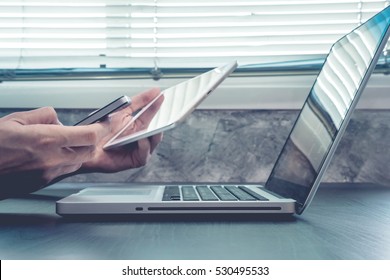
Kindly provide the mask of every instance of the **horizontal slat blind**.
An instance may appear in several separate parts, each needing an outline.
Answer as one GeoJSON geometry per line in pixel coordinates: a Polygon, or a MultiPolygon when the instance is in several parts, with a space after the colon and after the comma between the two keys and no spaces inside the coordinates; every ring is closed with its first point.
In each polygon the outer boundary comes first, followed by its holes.
{"type": "Polygon", "coordinates": [[[371,0],[362,1],[350,0],[302,0],[298,1],[274,0],[257,1],[253,0],[236,1],[228,0],[195,0],[191,1],[171,0],[140,0],[136,1],[84,0],[53,1],[49,0],[32,1],[32,0],[16,1],[0,1],[0,69],[82,68],[163,67],[212,67],[236,59],[242,64],[252,64],[268,62],[315,58],[327,53],[332,43],[389,4],[389,1],[371,0]]]}

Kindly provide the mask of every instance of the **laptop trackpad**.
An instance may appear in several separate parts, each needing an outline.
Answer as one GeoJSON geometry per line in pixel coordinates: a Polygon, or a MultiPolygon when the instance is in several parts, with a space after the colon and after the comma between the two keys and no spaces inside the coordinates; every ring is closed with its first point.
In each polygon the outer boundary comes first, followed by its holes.
{"type": "Polygon", "coordinates": [[[84,201],[86,200],[96,202],[120,202],[143,201],[152,201],[156,199],[156,197],[161,197],[163,189],[158,186],[139,186],[135,187],[95,187],[87,188],[72,196],[73,197],[84,201]]]}

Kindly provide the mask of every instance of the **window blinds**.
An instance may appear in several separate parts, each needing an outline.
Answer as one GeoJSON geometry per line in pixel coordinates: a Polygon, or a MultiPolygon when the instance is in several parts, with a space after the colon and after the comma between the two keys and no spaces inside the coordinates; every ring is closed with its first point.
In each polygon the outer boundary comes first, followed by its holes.
{"type": "Polygon", "coordinates": [[[224,0],[140,0],[136,1],[114,0],[69,0],[61,1],[43,0],[35,1],[31,0],[15,1],[0,1],[0,69],[93,68],[158,68],[213,67],[237,59],[242,64],[250,64],[318,58],[326,54],[333,42],[388,5],[390,1],[320,0],[244,0],[240,1],[224,0]]]}

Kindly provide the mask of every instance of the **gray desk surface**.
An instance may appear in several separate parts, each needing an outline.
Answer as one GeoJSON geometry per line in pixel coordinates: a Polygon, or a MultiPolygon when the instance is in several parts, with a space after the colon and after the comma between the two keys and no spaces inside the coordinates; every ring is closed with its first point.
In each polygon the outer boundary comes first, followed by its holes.
{"type": "Polygon", "coordinates": [[[20,198],[0,201],[0,259],[390,259],[390,188],[366,184],[325,184],[321,186],[312,204],[303,215],[286,218],[242,216],[187,216],[143,217],[133,218],[71,220],[62,218],[55,214],[55,201],[64,196],[76,191],[86,185],[60,183],[33,194],[20,198]]]}

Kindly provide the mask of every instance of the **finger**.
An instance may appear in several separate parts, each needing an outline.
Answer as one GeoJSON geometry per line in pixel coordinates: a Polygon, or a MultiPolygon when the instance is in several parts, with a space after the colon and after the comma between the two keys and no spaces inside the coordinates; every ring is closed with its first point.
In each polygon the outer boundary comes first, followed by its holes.
{"type": "Polygon", "coordinates": [[[149,136],[150,146],[150,153],[152,154],[155,149],[162,140],[163,138],[163,134],[161,133],[154,135],[150,137],[149,136]]]}
{"type": "Polygon", "coordinates": [[[95,146],[86,146],[82,147],[66,147],[61,149],[62,154],[61,154],[63,162],[66,162],[74,164],[81,164],[85,162],[89,161],[93,158],[95,150],[95,146]]]}
{"type": "Polygon", "coordinates": [[[17,112],[9,115],[5,117],[5,119],[12,120],[19,122],[19,123],[24,125],[39,124],[60,124],[56,111],[51,107],[43,107],[41,108],[29,111],[21,112],[17,112]]]}
{"type": "MultiPolygon", "coordinates": [[[[106,123],[96,123],[91,125],[81,126],[64,126],[54,125],[40,126],[39,128],[44,130],[41,134],[51,139],[54,145],[58,145],[60,147],[72,147],[93,146],[97,145],[106,135],[110,133],[110,126],[106,123]]],[[[33,129],[37,127],[38,125],[30,127],[33,129]]]]}
{"type": "Polygon", "coordinates": [[[121,135],[124,131],[129,130],[129,127],[133,128],[134,122],[140,118],[138,122],[139,129],[149,124],[152,118],[156,113],[162,102],[164,97],[160,93],[160,89],[155,88],[140,94],[134,97],[132,103],[129,107],[122,110],[116,113],[110,115],[110,120],[113,128],[113,132],[116,133],[114,137],[115,138],[119,135],[121,135]],[[136,110],[137,113],[134,117],[133,114],[136,110]],[[149,111],[148,113],[145,112],[149,111]],[[144,116],[145,113],[147,114],[144,116]]]}
{"type": "Polygon", "coordinates": [[[84,163],[92,159],[94,154],[95,149],[92,145],[87,147],[83,147],[69,148],[70,147],[61,148],[58,154],[55,154],[55,156],[46,160],[44,166],[39,166],[37,167],[44,170],[42,177],[46,183],[51,181],[59,176],[73,172],[79,169],[82,165],[84,163]]]}
{"type": "Polygon", "coordinates": [[[139,116],[138,121],[142,124],[141,127],[141,128],[145,128],[148,126],[159,110],[164,100],[164,96],[162,95],[155,100],[155,101],[148,109],[139,116]]]}
{"type": "Polygon", "coordinates": [[[129,123],[132,117],[132,115],[124,109],[124,110],[119,111],[111,114],[109,116],[104,122],[108,122],[111,128],[111,132],[114,134],[116,133],[123,128],[124,128],[125,125],[129,123]]]}
{"type": "Polygon", "coordinates": [[[131,110],[130,112],[131,114],[141,109],[151,102],[154,99],[160,94],[160,89],[158,88],[152,88],[148,90],[133,97],[132,98],[132,104],[123,110],[131,110]]]}
{"type": "Polygon", "coordinates": [[[138,155],[138,159],[137,159],[139,167],[140,166],[142,166],[146,164],[149,160],[151,156],[151,146],[150,142],[148,138],[143,138],[145,139],[142,139],[137,142],[138,146],[138,151],[137,149],[138,155]]]}

